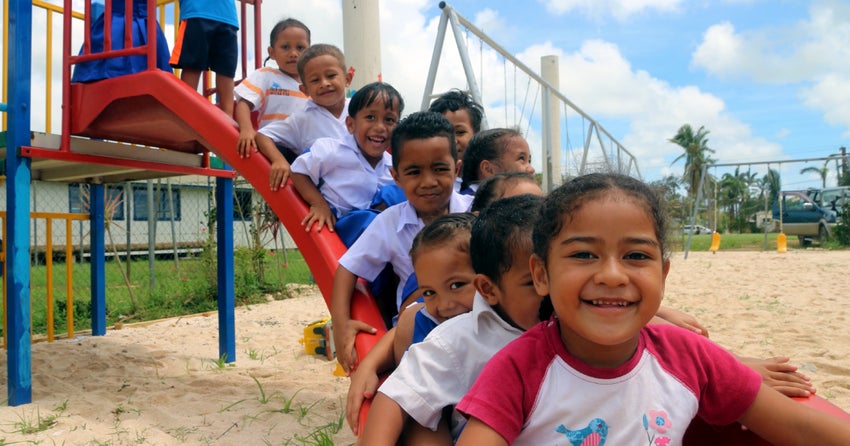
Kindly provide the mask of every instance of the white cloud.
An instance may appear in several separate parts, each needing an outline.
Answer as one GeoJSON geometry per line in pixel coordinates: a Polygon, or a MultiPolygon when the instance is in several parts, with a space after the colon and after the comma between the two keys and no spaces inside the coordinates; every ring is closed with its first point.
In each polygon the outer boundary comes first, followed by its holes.
{"type": "Polygon", "coordinates": [[[845,135],[850,135],[850,114],[848,110],[847,101],[850,96],[850,84],[845,73],[850,72],[850,48],[847,44],[850,39],[850,4],[827,0],[814,3],[809,9],[809,17],[789,26],[758,29],[741,32],[736,30],[733,24],[726,22],[712,26],[705,33],[701,43],[692,55],[692,65],[720,78],[746,78],[761,83],[800,85],[800,97],[805,105],[821,112],[827,122],[847,128],[845,135]]]}
{"type": "Polygon", "coordinates": [[[653,10],[665,12],[674,12],[678,10],[682,2],[681,0],[540,0],[545,6],[547,10],[559,15],[577,11],[593,19],[601,19],[610,16],[620,21],[625,20],[634,15],[653,10]]]}

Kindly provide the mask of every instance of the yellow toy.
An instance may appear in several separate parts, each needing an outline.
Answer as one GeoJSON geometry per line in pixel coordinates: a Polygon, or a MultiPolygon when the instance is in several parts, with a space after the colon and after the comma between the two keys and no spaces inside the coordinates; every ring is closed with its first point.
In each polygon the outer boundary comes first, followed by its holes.
{"type": "Polygon", "coordinates": [[[299,341],[304,345],[306,354],[310,354],[324,356],[329,360],[335,359],[335,348],[333,340],[333,331],[331,319],[329,317],[310,323],[304,330],[304,337],[299,341]]]}

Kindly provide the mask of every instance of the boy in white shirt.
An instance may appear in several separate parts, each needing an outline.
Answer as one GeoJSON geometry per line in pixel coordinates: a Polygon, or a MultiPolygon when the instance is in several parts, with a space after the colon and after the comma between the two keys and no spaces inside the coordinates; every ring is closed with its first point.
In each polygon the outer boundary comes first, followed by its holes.
{"type": "Polygon", "coordinates": [[[351,80],[351,74],[347,73],[343,54],[336,46],[324,44],[316,44],[304,51],[298,60],[298,70],[302,83],[300,87],[301,91],[310,96],[304,109],[289,116],[286,120],[273,122],[260,129],[256,137],[259,151],[271,161],[270,184],[272,190],[276,190],[284,185],[290,174],[290,162],[296,157],[312,146],[317,139],[324,137],[341,139],[348,134],[346,124],[348,99],[346,97],[346,90],[351,80]]]}
{"type": "Polygon", "coordinates": [[[299,156],[292,164],[292,181],[297,191],[310,204],[310,209],[302,224],[308,232],[315,225],[318,232],[326,225],[332,231],[336,230],[346,246],[350,246],[378,213],[368,209],[373,198],[382,187],[394,183],[390,171],[392,164],[391,156],[387,152],[392,132],[402,112],[404,104],[399,92],[389,84],[377,82],[362,87],[350,100],[346,125],[350,133],[343,139],[321,138],[314,143],[310,151],[299,156]]]}
{"type": "Polygon", "coordinates": [[[393,307],[397,310],[404,307],[403,287],[413,270],[409,252],[414,237],[423,227],[441,215],[453,212],[467,212],[472,198],[454,193],[453,186],[457,172],[457,153],[452,125],[444,116],[432,112],[416,112],[400,122],[393,131],[391,142],[393,167],[392,176],[402,189],[408,201],[389,207],[379,215],[340,260],[334,279],[331,310],[335,328],[334,335],[338,361],[348,373],[357,361],[353,340],[359,331],[374,333],[376,329],[363,322],[351,319],[350,314],[351,297],[357,278],[361,277],[368,281],[374,281],[387,265],[391,265],[394,272],[400,279],[395,295],[396,300],[393,307]]]}

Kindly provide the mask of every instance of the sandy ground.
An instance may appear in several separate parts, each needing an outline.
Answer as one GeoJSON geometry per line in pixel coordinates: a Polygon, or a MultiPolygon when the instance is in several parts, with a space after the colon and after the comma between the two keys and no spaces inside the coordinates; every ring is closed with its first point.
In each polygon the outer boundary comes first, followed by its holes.
{"type": "MultiPolygon", "coordinates": [[[[236,309],[237,361],[231,366],[218,365],[217,319],[214,315],[185,317],[111,330],[103,337],[83,337],[33,345],[33,404],[14,407],[0,406],[0,444],[26,443],[56,445],[192,444],[249,445],[353,444],[354,439],[341,417],[347,379],[333,376],[334,364],[320,357],[307,355],[299,342],[305,325],[328,314],[323,301],[312,287],[296,298],[236,309]],[[45,429],[35,433],[21,433],[42,423],[45,429]]],[[[752,252],[691,253],[687,259],[677,252],[668,280],[666,304],[693,314],[710,330],[711,338],[738,354],[759,357],[788,355],[812,378],[821,395],[850,412],[850,310],[844,301],[850,294],[850,251],[804,250],[785,254],[752,252]]],[[[0,358],[0,382],[5,386],[6,355],[0,358]]]]}

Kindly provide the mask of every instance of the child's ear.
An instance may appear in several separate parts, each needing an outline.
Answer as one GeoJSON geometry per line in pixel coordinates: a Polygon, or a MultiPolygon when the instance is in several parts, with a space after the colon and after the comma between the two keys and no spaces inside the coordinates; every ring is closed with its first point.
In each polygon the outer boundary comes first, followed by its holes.
{"type": "Polygon", "coordinates": [[[354,67],[349,67],[346,74],[346,82],[345,87],[349,87],[351,82],[352,82],[355,71],[354,67]]]}
{"type": "Polygon", "coordinates": [[[307,89],[303,83],[303,78],[301,84],[299,84],[299,90],[305,95],[309,97],[310,95],[307,89]]]}
{"type": "Polygon", "coordinates": [[[530,257],[530,268],[535,290],[539,296],[545,296],[550,294],[548,280],[548,274],[545,263],[542,258],[535,254],[530,257]]]}
{"type": "Polygon", "coordinates": [[[487,302],[491,306],[499,304],[501,294],[498,287],[488,276],[481,274],[476,274],[473,279],[473,285],[479,293],[487,302]]]}
{"type": "Polygon", "coordinates": [[[401,187],[400,180],[397,172],[396,169],[391,167],[389,170],[393,179],[398,186],[401,187]]]}
{"type": "MultiPolygon", "coordinates": [[[[482,160],[480,164],[479,165],[479,172],[487,174],[488,176],[492,176],[495,175],[494,168],[493,164],[488,160],[482,160]]],[[[479,180],[481,176],[482,175],[479,175],[479,180]]]]}
{"type": "Polygon", "coordinates": [[[350,134],[354,134],[354,118],[349,115],[350,116],[346,116],[345,122],[346,126],[347,129],[350,134]]]}
{"type": "Polygon", "coordinates": [[[462,175],[462,160],[458,160],[456,163],[455,174],[456,177],[461,177],[462,175]]]}
{"type": "Polygon", "coordinates": [[[670,260],[665,258],[663,261],[662,270],[662,291],[666,285],[666,279],[668,275],[670,268],[671,263],[670,260]]]}

